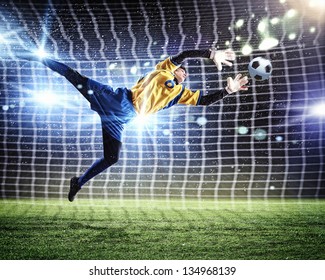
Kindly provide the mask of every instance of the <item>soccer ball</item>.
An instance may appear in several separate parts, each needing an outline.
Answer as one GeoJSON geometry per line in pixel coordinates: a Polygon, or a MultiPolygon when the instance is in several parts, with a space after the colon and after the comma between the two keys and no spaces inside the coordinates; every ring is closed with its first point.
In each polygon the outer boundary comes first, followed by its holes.
{"type": "Polygon", "coordinates": [[[271,61],[262,57],[257,57],[250,61],[248,68],[250,75],[253,78],[260,81],[267,80],[270,76],[272,72],[272,66],[271,61]]]}

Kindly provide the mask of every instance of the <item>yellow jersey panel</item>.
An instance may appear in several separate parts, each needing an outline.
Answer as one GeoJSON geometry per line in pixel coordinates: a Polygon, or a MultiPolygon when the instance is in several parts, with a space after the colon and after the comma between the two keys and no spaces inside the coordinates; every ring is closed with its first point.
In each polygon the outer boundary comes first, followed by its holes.
{"type": "Polygon", "coordinates": [[[132,102],[137,113],[143,115],[151,114],[163,109],[168,108],[176,104],[197,105],[201,94],[199,90],[194,92],[186,88],[181,84],[177,84],[173,73],[179,66],[174,64],[169,57],[156,65],[155,70],[148,74],[137,82],[131,89],[132,95],[132,102]]]}

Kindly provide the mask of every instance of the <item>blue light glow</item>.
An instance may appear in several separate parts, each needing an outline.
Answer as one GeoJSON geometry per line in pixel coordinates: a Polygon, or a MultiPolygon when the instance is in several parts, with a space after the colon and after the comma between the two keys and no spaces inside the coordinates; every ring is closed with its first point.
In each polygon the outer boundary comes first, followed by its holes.
{"type": "Polygon", "coordinates": [[[43,105],[51,106],[60,104],[61,99],[58,95],[54,93],[49,90],[45,90],[43,91],[35,92],[33,97],[35,102],[45,104],[43,105]]]}
{"type": "Polygon", "coordinates": [[[322,103],[318,105],[313,108],[313,114],[316,115],[321,116],[325,116],[325,103],[322,103]]]}

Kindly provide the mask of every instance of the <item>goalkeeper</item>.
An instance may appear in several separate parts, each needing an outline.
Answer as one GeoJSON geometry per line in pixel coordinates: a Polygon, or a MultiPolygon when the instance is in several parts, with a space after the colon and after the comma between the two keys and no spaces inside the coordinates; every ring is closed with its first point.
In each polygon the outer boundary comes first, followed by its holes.
{"type": "Polygon", "coordinates": [[[208,50],[188,50],[181,52],[177,55],[171,56],[157,64],[154,70],[145,76],[138,80],[136,84],[130,89],[121,87],[114,90],[111,86],[100,83],[94,80],[82,75],[75,70],[64,64],[55,60],[48,58],[39,58],[32,54],[21,57],[28,60],[39,61],[52,70],[65,77],[88,101],[92,110],[96,111],[100,116],[102,128],[103,148],[103,156],[95,161],[80,177],[73,177],[70,181],[70,187],[68,195],[68,200],[72,202],[78,192],[85,183],[114,164],[118,161],[122,144],[121,139],[124,126],[138,115],[148,115],[170,107],[177,104],[194,105],[194,106],[201,105],[206,106],[214,103],[220,100],[229,94],[242,90],[247,90],[248,78],[238,74],[234,79],[230,77],[227,78],[227,86],[211,94],[204,94],[203,90],[191,91],[182,84],[187,76],[186,68],[182,66],[184,60],[190,58],[210,58],[216,65],[220,72],[223,65],[232,66],[232,63],[235,59],[235,54],[232,50],[228,49],[224,51],[208,50]]]}

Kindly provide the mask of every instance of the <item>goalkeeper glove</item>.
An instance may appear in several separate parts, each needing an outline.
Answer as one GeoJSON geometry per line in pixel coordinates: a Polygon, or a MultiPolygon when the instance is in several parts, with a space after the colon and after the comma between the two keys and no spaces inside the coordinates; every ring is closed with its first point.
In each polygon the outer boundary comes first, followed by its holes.
{"type": "Polygon", "coordinates": [[[228,49],[224,51],[209,50],[211,51],[210,55],[210,59],[212,59],[216,65],[219,71],[223,70],[222,69],[222,64],[229,65],[227,66],[232,66],[232,63],[229,61],[234,61],[236,56],[235,57],[235,52],[230,49],[228,49]]]}
{"type": "Polygon", "coordinates": [[[230,94],[234,92],[236,92],[240,90],[248,90],[248,89],[246,85],[248,82],[248,78],[247,76],[243,77],[242,78],[242,74],[238,74],[234,79],[230,77],[227,78],[227,82],[226,91],[230,94]]]}

